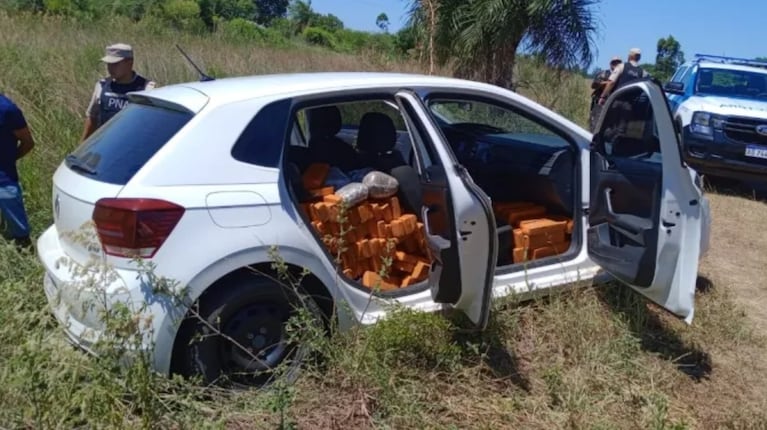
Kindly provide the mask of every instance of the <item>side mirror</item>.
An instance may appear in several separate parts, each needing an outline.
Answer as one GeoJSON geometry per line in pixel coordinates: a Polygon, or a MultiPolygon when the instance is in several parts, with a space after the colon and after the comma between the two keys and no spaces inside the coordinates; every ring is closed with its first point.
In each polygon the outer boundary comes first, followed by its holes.
{"type": "Polygon", "coordinates": [[[668,93],[681,95],[684,94],[684,84],[681,82],[669,82],[664,86],[664,90],[668,93]]]}

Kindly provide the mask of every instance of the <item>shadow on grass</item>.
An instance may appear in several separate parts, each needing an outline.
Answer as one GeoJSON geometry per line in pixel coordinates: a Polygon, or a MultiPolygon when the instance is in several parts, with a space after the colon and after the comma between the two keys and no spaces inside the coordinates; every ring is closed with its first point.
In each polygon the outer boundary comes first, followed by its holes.
{"type": "Polygon", "coordinates": [[[706,294],[712,291],[714,287],[713,282],[704,276],[699,276],[696,280],[696,291],[701,293],[706,294]]]}
{"type": "Polygon", "coordinates": [[[763,202],[767,202],[767,180],[761,183],[755,182],[746,182],[725,178],[706,176],[705,181],[705,187],[707,192],[744,198],[763,202]]]}
{"type": "MultiPolygon", "coordinates": [[[[633,335],[639,338],[642,350],[655,354],[661,358],[672,362],[678,370],[697,382],[708,378],[712,370],[711,356],[706,352],[686,342],[665,323],[660,318],[658,311],[651,310],[646,299],[642,296],[619,284],[609,284],[596,289],[599,298],[625,321],[633,335]]],[[[698,277],[697,288],[702,292],[709,291],[713,284],[707,278],[698,277]]]]}
{"type": "MultiPolygon", "coordinates": [[[[528,393],[531,389],[531,383],[520,368],[520,361],[513,350],[508,347],[511,328],[505,326],[498,315],[504,315],[504,313],[496,311],[491,313],[490,319],[487,327],[483,332],[467,331],[457,331],[454,336],[454,340],[464,348],[464,358],[468,361],[476,363],[479,353],[483,364],[489,372],[489,377],[497,381],[508,381],[518,388],[528,393]],[[475,345],[478,351],[471,348],[467,345],[475,345]]],[[[451,318],[456,327],[469,327],[473,325],[462,315],[452,314],[451,318]]]]}

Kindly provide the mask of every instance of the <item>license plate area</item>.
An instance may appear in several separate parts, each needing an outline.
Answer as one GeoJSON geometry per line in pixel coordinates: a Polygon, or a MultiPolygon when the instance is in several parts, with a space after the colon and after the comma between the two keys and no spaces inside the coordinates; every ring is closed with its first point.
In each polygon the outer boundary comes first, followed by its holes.
{"type": "Polygon", "coordinates": [[[755,145],[748,145],[745,150],[745,156],[755,158],[763,159],[767,160],[767,147],[763,146],[755,145]]]}

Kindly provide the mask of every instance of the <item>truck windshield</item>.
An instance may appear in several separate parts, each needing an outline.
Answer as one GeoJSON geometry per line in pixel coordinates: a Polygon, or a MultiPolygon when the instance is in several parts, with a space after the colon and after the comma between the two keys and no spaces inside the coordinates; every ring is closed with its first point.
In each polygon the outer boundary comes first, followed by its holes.
{"type": "Polygon", "coordinates": [[[763,72],[721,69],[715,68],[701,68],[698,74],[695,88],[695,92],[700,94],[709,95],[755,99],[763,100],[767,101],[767,70],[763,72]]]}

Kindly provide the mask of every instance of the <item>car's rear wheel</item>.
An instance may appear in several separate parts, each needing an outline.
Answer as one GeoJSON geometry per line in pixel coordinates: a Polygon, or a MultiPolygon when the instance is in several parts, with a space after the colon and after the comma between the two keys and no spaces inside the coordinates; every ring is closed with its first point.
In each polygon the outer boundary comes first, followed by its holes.
{"type": "Polygon", "coordinates": [[[268,384],[278,373],[292,382],[297,376],[301,366],[311,353],[309,344],[289,338],[286,328],[290,318],[298,314],[298,310],[302,308],[306,310],[298,323],[317,326],[322,323],[322,312],[314,300],[302,292],[300,287],[284,285],[266,277],[243,272],[225,280],[200,301],[199,312],[192,314],[183,326],[175,343],[174,360],[176,371],[187,376],[201,376],[203,382],[237,386],[262,386],[268,384]]]}

